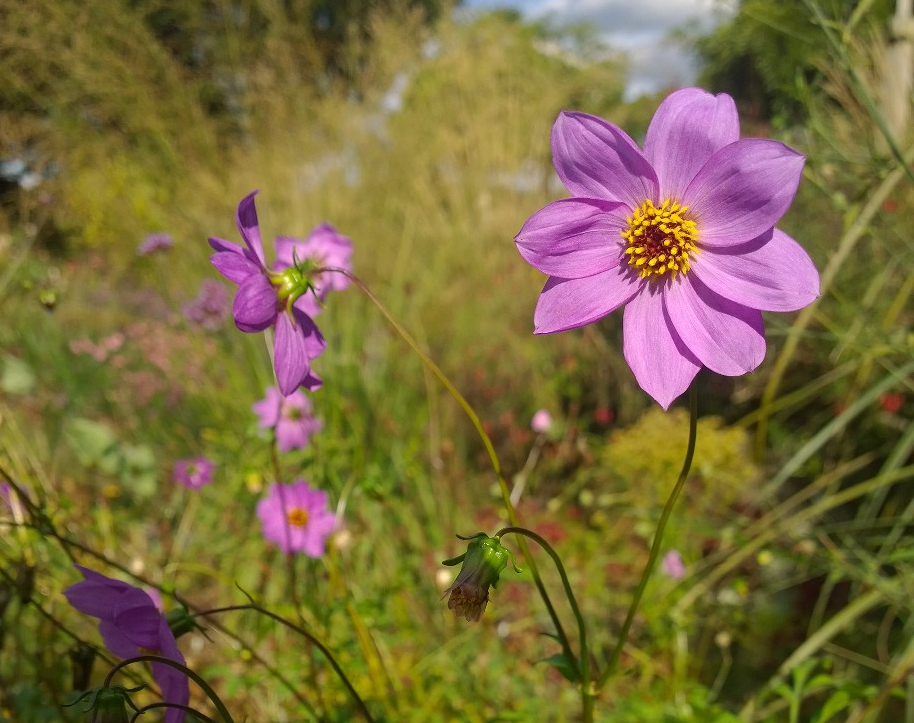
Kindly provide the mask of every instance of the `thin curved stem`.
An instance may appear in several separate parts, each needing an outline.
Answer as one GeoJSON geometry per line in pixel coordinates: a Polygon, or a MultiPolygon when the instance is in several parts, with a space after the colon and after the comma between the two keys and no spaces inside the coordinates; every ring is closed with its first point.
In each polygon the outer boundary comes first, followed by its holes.
{"type": "Polygon", "coordinates": [[[149,704],[138,709],[131,718],[129,723],[136,723],[139,717],[149,710],[160,708],[165,708],[181,710],[192,715],[205,723],[216,723],[216,721],[198,710],[190,706],[181,704],[166,702],[163,701],[149,704]]]}
{"type": "Polygon", "coordinates": [[[499,538],[505,534],[512,533],[530,538],[539,544],[552,559],[559,573],[567,599],[578,624],[580,658],[579,663],[579,671],[581,679],[582,705],[584,713],[583,720],[587,723],[592,720],[593,712],[593,694],[590,683],[590,664],[587,641],[586,624],[577,602],[559,555],[545,539],[538,534],[528,529],[514,526],[502,528],[493,536],[499,538]]]}
{"type": "Polygon", "coordinates": [[[103,687],[109,687],[112,679],[118,670],[134,663],[145,661],[167,665],[179,671],[195,682],[207,695],[213,703],[225,723],[234,723],[234,720],[226,707],[213,688],[196,672],[172,659],[158,655],[144,654],[121,661],[112,667],[104,680],[103,687]]]}
{"type": "Polygon", "coordinates": [[[221,607],[194,613],[194,617],[212,615],[227,612],[246,610],[252,610],[270,618],[296,632],[305,638],[321,651],[336,673],[357,705],[364,718],[370,723],[374,723],[374,720],[366,705],[328,648],[316,637],[305,629],[266,609],[256,604],[247,604],[221,607]]]}
{"type": "MultiPolygon", "coordinates": [[[[519,526],[519,520],[511,500],[511,491],[502,471],[501,465],[490,437],[485,431],[475,410],[442,370],[420,347],[418,343],[393,316],[361,279],[350,271],[337,267],[322,267],[315,273],[326,272],[339,273],[344,275],[356,285],[376,307],[396,332],[416,354],[458,403],[472,423],[486,450],[499,484],[503,501],[510,523],[514,526],[519,526]]],[[[569,659],[577,662],[566,634],[541,578],[537,566],[523,537],[520,541],[521,549],[538,591],[543,600],[565,653],[569,659]]]]}
{"type": "Polygon", "coordinates": [[[664,507],[655,533],[648,560],[631,603],[616,644],[607,665],[597,680],[596,687],[598,691],[604,686],[616,668],[644,592],[661,550],[664,532],[676,502],[691,468],[697,435],[697,391],[693,381],[690,391],[690,419],[689,438],[683,467],[664,507]]]}

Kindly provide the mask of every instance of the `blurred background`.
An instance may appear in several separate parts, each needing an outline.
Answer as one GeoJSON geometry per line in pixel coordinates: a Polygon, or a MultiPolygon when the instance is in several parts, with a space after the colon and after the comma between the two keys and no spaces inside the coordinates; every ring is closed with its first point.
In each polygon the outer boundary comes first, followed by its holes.
{"type": "MultiPolygon", "coordinates": [[[[274,235],[304,235],[325,220],[354,240],[354,269],[474,404],[511,480],[523,486],[519,516],[556,546],[589,619],[598,661],[610,650],[645,560],[659,511],[682,463],[689,419],[683,408],[664,413],[638,389],[621,353],[621,314],[564,335],[533,337],[531,316],[544,279],[518,256],[512,238],[532,212],[565,194],[551,166],[549,132],[558,111],[571,108],[604,116],[639,141],[664,94],[689,83],[734,96],[745,135],[782,139],[808,156],[798,199],[780,225],[807,249],[822,274],[822,298],[801,313],[766,315],[767,359],[755,374],[733,379],[701,372],[699,440],[694,468],[664,545],[683,561],[655,574],[616,678],[598,702],[598,721],[650,723],[753,721],[914,721],[912,618],[912,333],[911,18],[906,0],[518,0],[514,2],[423,0],[45,0],[0,2],[0,464],[54,523],[39,530],[21,502],[0,500],[0,721],[77,721],[79,713],[60,705],[84,676],[78,640],[100,645],[94,621],[70,609],[60,591],[78,579],[68,556],[128,580],[76,546],[97,551],[166,593],[176,590],[200,609],[245,601],[235,584],[326,638],[379,719],[391,721],[577,721],[578,694],[545,659],[559,650],[528,574],[507,574],[478,626],[453,618],[441,598],[454,573],[438,563],[461,552],[455,533],[495,532],[503,514],[485,452],[463,413],[355,288],[334,295],[318,320],[329,346],[314,366],[326,382],[311,398],[324,427],[307,449],[282,456],[282,475],[328,490],[344,521],[323,559],[294,558],[296,592],[284,555],[263,541],[254,507],[273,479],[269,443],[250,409],[273,381],[264,339],[236,331],[230,315],[232,287],[209,265],[208,235],[240,241],[234,223],[236,203],[255,187],[268,258],[274,235]],[[199,454],[218,464],[214,482],[195,492],[174,481],[173,462],[199,454]],[[553,416],[547,432],[530,428],[538,408],[553,416]]],[[[180,640],[189,663],[218,689],[240,720],[351,721],[355,709],[319,653],[264,619],[238,614],[180,640]]],[[[91,680],[97,685],[108,667],[97,659],[91,680]]],[[[546,584],[558,592],[558,577],[545,568],[546,584]]]]}

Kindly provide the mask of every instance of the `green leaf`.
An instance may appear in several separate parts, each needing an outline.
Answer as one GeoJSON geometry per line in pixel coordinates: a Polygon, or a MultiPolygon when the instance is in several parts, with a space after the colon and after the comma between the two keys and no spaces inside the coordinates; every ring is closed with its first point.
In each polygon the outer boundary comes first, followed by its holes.
{"type": "Polygon", "coordinates": [[[553,655],[535,662],[544,662],[549,664],[556,668],[565,678],[571,682],[579,682],[579,672],[576,666],[562,653],[557,653],[553,655]]]}
{"type": "Polygon", "coordinates": [[[826,701],[820,710],[812,718],[811,723],[825,723],[838,713],[848,707],[852,701],[851,697],[845,690],[838,690],[831,695],[826,701]]]}

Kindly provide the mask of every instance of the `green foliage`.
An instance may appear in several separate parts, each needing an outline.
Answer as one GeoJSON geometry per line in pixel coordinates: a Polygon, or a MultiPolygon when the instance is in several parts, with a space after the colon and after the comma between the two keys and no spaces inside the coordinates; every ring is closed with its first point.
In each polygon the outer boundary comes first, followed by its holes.
{"type": "MultiPolygon", "coordinates": [[[[805,120],[807,112],[805,88],[822,80],[822,67],[829,63],[829,47],[821,31],[816,26],[808,6],[800,0],[785,3],[781,0],[739,0],[735,15],[709,34],[697,39],[694,44],[701,60],[700,85],[728,93],[736,99],[743,113],[756,120],[778,119],[785,123],[805,120]]],[[[821,3],[828,15],[846,21],[857,3],[853,0],[827,0],[821,3]]],[[[893,10],[894,3],[890,0],[876,0],[867,15],[868,22],[885,25],[893,10]]]]}

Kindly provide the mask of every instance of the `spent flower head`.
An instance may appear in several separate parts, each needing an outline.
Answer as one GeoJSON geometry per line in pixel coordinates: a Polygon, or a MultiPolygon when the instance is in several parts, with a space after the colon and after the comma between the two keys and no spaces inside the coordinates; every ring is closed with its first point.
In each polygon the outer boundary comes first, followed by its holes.
{"type": "Polygon", "coordinates": [[[326,540],[336,526],[336,515],[328,508],[328,495],[326,491],[312,488],[306,480],[297,480],[294,484],[275,483],[271,486],[267,496],[257,503],[257,513],[261,521],[263,536],[269,541],[278,545],[284,553],[302,552],[311,557],[317,558],[324,555],[326,540]]]}
{"type": "Polygon", "coordinates": [[[311,414],[311,401],[300,389],[285,398],[277,387],[271,386],[266,391],[266,397],[253,404],[253,412],[259,416],[258,424],[261,429],[275,429],[277,445],[280,452],[307,447],[311,435],[319,431],[322,427],[321,421],[311,414]]]}
{"type": "Polygon", "coordinates": [[[198,489],[212,481],[213,474],[216,465],[204,456],[193,457],[176,461],[174,467],[174,476],[176,480],[191,489],[198,489]]]}
{"type": "MultiPolygon", "coordinates": [[[[469,622],[478,621],[486,608],[489,598],[489,587],[496,588],[501,573],[509,563],[514,561],[513,554],[501,545],[499,537],[489,537],[483,533],[479,533],[471,538],[460,538],[470,540],[466,552],[456,558],[446,560],[442,564],[450,566],[463,563],[457,577],[451,586],[445,590],[443,594],[449,594],[448,607],[459,617],[463,617],[469,622]]],[[[515,571],[519,571],[514,564],[515,571]]]]}
{"type": "Polygon", "coordinates": [[[245,248],[214,236],[208,239],[216,253],[209,258],[217,270],[239,286],[233,305],[233,314],[237,328],[246,333],[256,333],[275,326],[273,363],[280,390],[285,395],[291,395],[300,385],[312,390],[320,386],[320,380],[311,370],[310,364],[325,348],[324,340],[308,312],[310,305],[306,298],[315,294],[313,275],[317,268],[312,261],[298,259],[293,265],[273,270],[268,268],[264,253],[254,199],[256,190],[243,198],[238,207],[236,217],[237,227],[245,243],[245,248]]]}
{"type": "Polygon", "coordinates": [[[762,362],[766,348],[761,311],[794,311],[811,303],[819,294],[819,276],[811,260],[797,242],[774,226],[791,205],[800,180],[805,157],[781,142],[756,138],[740,139],[735,102],[727,94],[713,95],[695,87],[672,92],[660,105],[648,128],[643,151],[617,126],[587,113],[562,111],[552,129],[552,156],[557,173],[572,197],[548,204],[527,221],[515,239],[520,253],[532,266],[549,275],[534,313],[534,333],[558,332],[589,324],[623,306],[624,355],[640,386],[664,408],[686,390],[701,366],[730,377],[750,372],[762,362]]]}
{"type": "MultiPolygon", "coordinates": [[[[165,616],[157,609],[153,601],[146,592],[129,584],[103,575],[80,565],[74,565],[86,579],[67,588],[63,593],[72,607],[99,620],[99,631],[108,649],[120,658],[130,658],[150,652],[173,660],[184,665],[185,660],[179,649],[165,616]]],[[[189,684],[186,676],[168,665],[152,663],[153,677],[160,686],[164,701],[187,705],[189,700],[189,684]]],[[[185,719],[184,711],[169,709],[165,716],[165,723],[180,723],[185,719]]]]}

